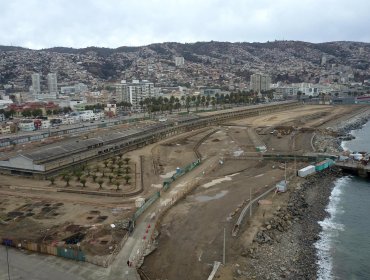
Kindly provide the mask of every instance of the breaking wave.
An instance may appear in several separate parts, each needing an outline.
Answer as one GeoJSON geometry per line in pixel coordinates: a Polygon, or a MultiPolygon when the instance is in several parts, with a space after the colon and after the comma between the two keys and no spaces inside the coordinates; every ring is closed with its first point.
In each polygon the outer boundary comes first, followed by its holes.
{"type": "Polygon", "coordinates": [[[337,180],[329,198],[329,203],[325,210],[330,215],[318,224],[322,227],[322,231],[319,235],[320,239],[315,243],[315,247],[317,252],[317,257],[318,271],[317,275],[319,280],[331,280],[335,279],[333,273],[333,264],[332,257],[333,243],[334,239],[338,236],[339,232],[344,230],[344,225],[337,222],[337,215],[343,212],[340,206],[340,202],[341,200],[343,187],[347,184],[350,179],[349,177],[344,177],[337,180]]]}

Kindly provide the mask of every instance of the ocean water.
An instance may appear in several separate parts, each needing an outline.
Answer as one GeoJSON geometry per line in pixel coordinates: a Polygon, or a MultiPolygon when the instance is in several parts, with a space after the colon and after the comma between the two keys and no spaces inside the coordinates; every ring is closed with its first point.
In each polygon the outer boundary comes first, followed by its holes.
{"type": "MultiPolygon", "coordinates": [[[[315,244],[317,251],[319,268],[318,275],[318,279],[323,280],[341,279],[346,280],[370,280],[370,179],[364,179],[354,176],[347,176],[337,180],[330,197],[329,203],[326,210],[330,215],[323,221],[319,222],[322,227],[322,231],[320,234],[320,240],[315,244]]],[[[357,138],[343,143],[343,147],[352,151],[366,151],[370,152],[370,125],[369,123],[361,129],[350,132],[357,138]]]]}

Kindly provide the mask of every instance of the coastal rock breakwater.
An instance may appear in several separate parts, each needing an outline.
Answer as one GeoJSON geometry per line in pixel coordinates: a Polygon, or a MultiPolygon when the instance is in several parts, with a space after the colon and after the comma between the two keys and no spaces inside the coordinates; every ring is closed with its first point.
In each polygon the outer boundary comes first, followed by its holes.
{"type": "Polygon", "coordinates": [[[317,268],[318,270],[316,251],[314,244],[319,238],[321,227],[317,222],[322,220],[328,215],[325,209],[328,203],[330,194],[334,185],[333,180],[343,175],[337,167],[324,172],[315,174],[302,183],[297,185],[295,189],[291,191],[288,203],[286,208],[278,207],[272,218],[265,222],[255,236],[254,241],[249,250],[242,253],[244,257],[248,258],[246,270],[241,273],[249,279],[317,279],[317,268]]]}
{"type": "Polygon", "coordinates": [[[341,144],[343,140],[351,140],[348,134],[353,130],[361,128],[365,124],[367,123],[370,118],[370,109],[352,118],[333,127],[327,128],[328,130],[337,132],[337,134],[341,136],[335,137],[330,134],[316,134],[313,141],[313,145],[316,151],[319,152],[334,153],[343,151],[341,144]]]}

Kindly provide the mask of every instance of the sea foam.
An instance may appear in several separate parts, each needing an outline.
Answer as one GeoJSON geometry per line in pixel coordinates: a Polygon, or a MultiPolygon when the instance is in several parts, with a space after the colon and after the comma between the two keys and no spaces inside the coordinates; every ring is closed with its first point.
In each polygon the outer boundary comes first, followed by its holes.
{"type": "Polygon", "coordinates": [[[333,248],[333,242],[336,236],[338,236],[339,232],[344,230],[344,225],[338,222],[336,218],[339,213],[343,212],[340,206],[341,197],[342,197],[343,188],[350,179],[348,177],[344,177],[337,180],[329,198],[329,203],[325,210],[326,210],[329,216],[319,223],[322,228],[321,232],[319,235],[320,239],[315,243],[315,247],[317,251],[317,255],[318,259],[317,263],[318,265],[318,280],[330,280],[334,279],[333,272],[332,252],[333,248]]]}

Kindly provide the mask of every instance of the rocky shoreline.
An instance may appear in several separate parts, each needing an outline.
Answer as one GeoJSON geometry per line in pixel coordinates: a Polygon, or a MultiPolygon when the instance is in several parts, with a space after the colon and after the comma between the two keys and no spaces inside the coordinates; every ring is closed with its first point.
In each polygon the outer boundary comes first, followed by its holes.
{"type": "MultiPolygon", "coordinates": [[[[318,259],[315,244],[319,239],[319,235],[322,229],[318,222],[323,220],[329,215],[325,210],[328,204],[330,196],[335,184],[335,180],[343,176],[341,170],[334,167],[308,177],[304,183],[296,185],[290,194],[288,204],[286,208],[280,208],[275,211],[274,215],[258,232],[255,237],[252,245],[248,252],[243,252],[242,255],[250,259],[249,264],[245,272],[238,269],[236,274],[246,276],[246,279],[265,279],[269,280],[286,279],[317,279],[318,265],[318,259]]],[[[361,128],[370,118],[370,112],[366,111],[330,129],[335,132],[336,136],[325,134],[316,135],[313,144],[318,152],[338,152],[343,150],[341,146],[342,141],[347,140],[342,137],[349,137],[348,133],[353,130],[361,128]]]]}
{"type": "Polygon", "coordinates": [[[240,271],[236,274],[242,274],[248,277],[245,279],[268,279],[272,280],[283,279],[316,279],[318,266],[315,246],[315,242],[319,239],[319,235],[321,228],[317,221],[323,220],[328,215],[325,209],[328,203],[331,192],[334,186],[334,180],[342,176],[341,171],[336,168],[332,168],[311,176],[303,183],[298,185],[291,191],[288,204],[286,209],[281,208],[276,210],[273,217],[267,221],[256,235],[252,246],[248,252],[243,252],[243,256],[250,258],[249,265],[244,272],[240,271]]]}
{"type": "Polygon", "coordinates": [[[340,152],[344,150],[341,145],[343,141],[347,141],[355,138],[349,133],[353,130],[361,128],[365,124],[367,123],[370,118],[370,111],[366,111],[348,120],[343,123],[340,123],[335,126],[327,129],[331,132],[335,132],[336,136],[333,135],[333,133],[321,134],[316,134],[314,138],[313,145],[317,152],[340,152]]]}

